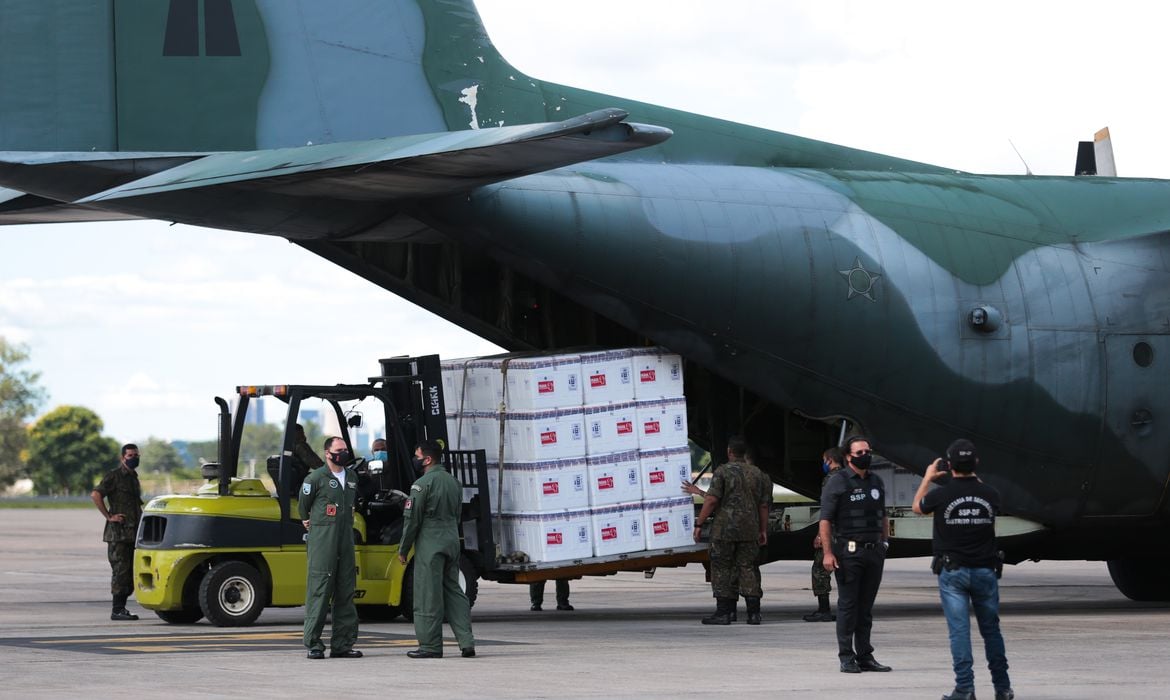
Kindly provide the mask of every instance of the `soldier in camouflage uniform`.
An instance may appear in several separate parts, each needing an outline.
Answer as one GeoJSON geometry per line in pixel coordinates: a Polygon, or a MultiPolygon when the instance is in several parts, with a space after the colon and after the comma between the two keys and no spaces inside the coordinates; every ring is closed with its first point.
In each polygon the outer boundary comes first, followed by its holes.
{"type": "Polygon", "coordinates": [[[132,444],[122,445],[119,467],[107,473],[91,494],[91,499],[106,521],[102,539],[108,544],[108,558],[112,571],[111,585],[112,601],[111,621],[130,621],[140,619],[126,609],[126,603],[133,590],[133,563],[135,539],[142,511],[141,489],[136,471],[140,458],[138,446],[132,444]]]}
{"type": "MultiPolygon", "coordinates": [[[[823,565],[824,552],[819,533],[814,538],[814,557],[811,570],[812,590],[818,601],[818,610],[803,616],[804,620],[810,622],[829,622],[837,620],[831,609],[829,597],[832,590],[832,574],[825,569],[823,565]]],[[[825,475],[822,482],[822,490],[828,481],[841,466],[842,460],[841,450],[835,446],[826,450],[823,454],[823,468],[825,475]]]]}
{"type": "Polygon", "coordinates": [[[747,604],[748,624],[760,624],[760,601],[762,591],[756,563],[760,546],[767,543],[767,524],[771,498],[771,484],[761,471],[745,462],[746,446],[742,438],[734,437],[729,440],[727,455],[729,461],[716,469],[695,526],[694,540],[699,541],[701,525],[715,512],[709,551],[713,594],[717,602],[716,613],[701,620],[703,624],[728,625],[734,612],[737,595],[743,595],[747,604]]]}

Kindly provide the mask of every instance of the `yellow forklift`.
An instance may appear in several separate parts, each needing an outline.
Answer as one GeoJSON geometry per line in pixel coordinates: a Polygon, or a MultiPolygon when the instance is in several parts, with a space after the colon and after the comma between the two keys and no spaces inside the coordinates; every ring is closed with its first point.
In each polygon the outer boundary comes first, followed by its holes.
{"type": "MultiPolygon", "coordinates": [[[[363,417],[352,408],[360,402],[367,414],[371,404],[380,408],[386,429],[388,459],[368,462],[360,457],[354,466],[359,475],[359,497],[354,527],[358,572],[355,600],[359,614],[365,620],[390,620],[400,614],[412,618],[411,564],[402,567],[397,558],[405,495],[416,477],[412,460],[415,445],[426,439],[447,440],[439,356],[381,359],[381,374],[364,384],[324,386],[302,385],[240,386],[234,422],[227,401],[220,399],[218,462],[202,467],[207,483],[194,494],[155,497],[145,507],[136,542],[134,573],[136,601],[169,623],[192,624],[205,617],[218,627],[251,625],[265,608],[303,606],[306,586],[306,535],[296,499],[306,470],[296,455],[296,426],[302,403],[315,399],[334,412],[339,426],[360,427],[363,417]],[[257,478],[239,477],[240,447],[250,400],[272,396],[288,405],[281,454],[270,457],[266,465],[275,485],[275,495],[257,478]]],[[[477,531],[478,549],[464,552],[460,581],[473,604],[477,593],[477,572],[485,568],[484,552],[496,557],[487,507],[486,473],[485,454],[481,451],[447,451],[447,465],[473,496],[465,506],[465,518],[477,531]]],[[[356,455],[348,430],[341,431],[349,450],[356,455]]]]}

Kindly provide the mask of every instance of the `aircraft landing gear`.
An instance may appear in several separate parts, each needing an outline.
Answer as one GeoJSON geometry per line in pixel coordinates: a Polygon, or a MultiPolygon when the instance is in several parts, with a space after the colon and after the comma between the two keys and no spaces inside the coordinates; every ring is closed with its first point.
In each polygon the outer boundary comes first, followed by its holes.
{"type": "Polygon", "coordinates": [[[1154,561],[1124,559],[1108,561],[1108,570],[1115,585],[1123,595],[1135,601],[1170,601],[1170,564],[1164,560],[1154,561]]]}

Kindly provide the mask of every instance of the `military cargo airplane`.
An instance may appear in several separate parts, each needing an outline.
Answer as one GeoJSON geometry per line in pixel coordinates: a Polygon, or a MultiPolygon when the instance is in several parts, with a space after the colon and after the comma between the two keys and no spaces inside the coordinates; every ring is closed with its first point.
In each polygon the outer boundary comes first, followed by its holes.
{"type": "Polygon", "coordinates": [[[976,175],[545,82],[516,70],[494,49],[471,0],[169,0],[0,0],[0,66],[0,142],[0,221],[6,224],[148,218],[284,237],[504,347],[517,350],[658,343],[686,357],[694,439],[716,449],[731,431],[744,431],[775,481],[802,493],[817,493],[819,450],[839,438],[842,424],[871,435],[884,457],[919,469],[956,435],[969,437],[982,447],[981,475],[1003,493],[1005,511],[1044,528],[1006,546],[1009,558],[1107,559],[1116,585],[1132,599],[1170,599],[1170,565],[1146,556],[1166,526],[1170,403],[1161,368],[1170,356],[1170,272],[1165,252],[1170,224],[1170,181],[1131,178],[976,175]]]}

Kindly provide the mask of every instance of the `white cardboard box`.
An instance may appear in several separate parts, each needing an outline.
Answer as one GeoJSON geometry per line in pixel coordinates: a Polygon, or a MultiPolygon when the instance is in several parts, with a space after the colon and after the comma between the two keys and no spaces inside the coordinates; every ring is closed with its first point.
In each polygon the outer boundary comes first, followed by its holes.
{"type": "Polygon", "coordinates": [[[592,529],[593,549],[595,557],[641,551],[645,549],[645,544],[642,502],[636,501],[592,508],[592,529]]]}
{"type": "Polygon", "coordinates": [[[639,448],[645,450],[655,450],[667,448],[688,446],[688,433],[686,401],[683,397],[652,399],[637,401],[638,431],[639,448]]]}
{"type": "Polygon", "coordinates": [[[580,406],[563,409],[528,412],[507,412],[500,420],[504,420],[504,462],[539,462],[572,457],[583,457],[586,453],[583,410],[580,406]]]}
{"type": "Polygon", "coordinates": [[[540,562],[581,559],[593,556],[592,540],[590,534],[592,525],[590,508],[544,513],[505,513],[501,517],[502,544],[505,556],[523,551],[532,562],[540,562]]]}
{"type": "Polygon", "coordinates": [[[505,391],[502,397],[508,411],[533,411],[580,406],[584,403],[582,397],[580,356],[576,353],[550,356],[514,358],[498,362],[505,391]]]}
{"type": "Polygon", "coordinates": [[[499,449],[499,421],[496,413],[488,411],[465,411],[456,418],[455,431],[449,434],[453,440],[458,439],[460,445],[459,449],[471,450],[484,449],[488,460],[493,462],[498,461],[499,449]]]}
{"type": "Polygon", "coordinates": [[[465,362],[465,377],[461,377],[462,394],[459,409],[464,412],[471,411],[494,411],[498,412],[502,395],[502,385],[498,369],[500,361],[487,358],[477,358],[465,362]]]}
{"type": "Polygon", "coordinates": [[[588,405],[627,402],[635,400],[635,387],[632,360],[632,349],[621,349],[586,353],[580,354],[584,404],[588,405]]]}
{"type": "Polygon", "coordinates": [[[682,446],[655,450],[640,450],[639,456],[644,500],[670,499],[682,495],[681,487],[684,482],[688,482],[691,471],[691,456],[689,447],[682,446]]]}
{"type": "Polygon", "coordinates": [[[632,350],[632,359],[635,384],[635,399],[640,400],[667,397],[684,397],[684,386],[682,368],[682,360],[679,355],[665,352],[662,348],[641,348],[632,350]]]}
{"type": "Polygon", "coordinates": [[[470,410],[470,407],[463,407],[464,385],[468,378],[465,368],[477,358],[458,358],[456,359],[442,360],[440,364],[443,386],[445,408],[448,414],[455,414],[465,409],[470,410]]]}
{"type": "Polygon", "coordinates": [[[586,455],[600,455],[635,450],[639,446],[637,426],[637,405],[632,402],[595,405],[588,405],[583,408],[586,431],[586,455]]]}
{"type": "Polygon", "coordinates": [[[589,492],[590,504],[594,507],[632,501],[641,501],[642,493],[638,453],[635,449],[627,452],[603,455],[586,456],[589,481],[589,492]]]}
{"type": "MultiPolygon", "coordinates": [[[[583,456],[542,462],[505,463],[504,467],[503,488],[500,506],[505,512],[544,512],[589,507],[586,461],[583,456]]],[[[498,488],[499,472],[495,464],[488,464],[489,480],[493,480],[493,496],[498,488]]]]}
{"type": "Polygon", "coordinates": [[[692,497],[684,494],[680,497],[643,502],[645,524],[646,548],[650,550],[678,547],[693,544],[694,503],[692,497]]]}

